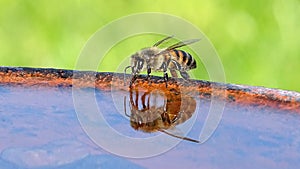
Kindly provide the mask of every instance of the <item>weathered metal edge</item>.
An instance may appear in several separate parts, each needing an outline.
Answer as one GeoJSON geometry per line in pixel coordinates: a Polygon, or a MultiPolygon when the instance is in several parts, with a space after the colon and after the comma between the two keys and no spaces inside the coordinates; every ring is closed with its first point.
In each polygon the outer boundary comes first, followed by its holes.
{"type": "MultiPolygon", "coordinates": [[[[179,90],[183,91],[187,94],[199,97],[206,98],[216,97],[227,100],[226,102],[264,107],[266,106],[300,113],[300,94],[299,92],[251,86],[219,83],[201,80],[191,80],[187,82],[179,78],[171,78],[168,82],[168,88],[166,88],[162,77],[153,76],[149,82],[145,75],[139,75],[134,85],[139,85],[148,88],[153,88],[170,91],[173,90],[179,90]]],[[[61,69],[45,68],[12,67],[0,67],[0,84],[12,84],[26,86],[53,86],[76,87],[90,87],[102,90],[129,90],[128,85],[124,85],[124,74],[120,73],[84,71],[78,71],[61,69]]],[[[129,84],[130,76],[126,74],[126,83],[129,84]]]]}

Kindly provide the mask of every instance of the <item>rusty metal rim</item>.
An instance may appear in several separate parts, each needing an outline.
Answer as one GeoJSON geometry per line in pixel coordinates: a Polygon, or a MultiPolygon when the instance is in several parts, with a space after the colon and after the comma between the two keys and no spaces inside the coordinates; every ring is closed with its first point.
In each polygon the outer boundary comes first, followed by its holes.
{"type": "MultiPolygon", "coordinates": [[[[198,80],[191,80],[187,83],[180,79],[171,78],[168,82],[168,88],[166,88],[162,77],[152,77],[149,84],[149,82],[144,75],[139,75],[135,84],[150,88],[158,88],[162,90],[174,90],[183,89],[187,93],[193,96],[210,99],[214,93],[221,99],[225,99],[227,102],[246,105],[251,105],[265,107],[265,106],[279,109],[292,111],[300,113],[300,93],[292,91],[251,86],[228,84],[198,80]]],[[[0,84],[6,84],[28,86],[53,86],[74,87],[74,82],[76,83],[76,87],[94,87],[100,90],[112,90],[112,86],[114,90],[129,90],[128,86],[124,86],[124,74],[120,73],[101,72],[83,71],[77,71],[60,69],[44,68],[9,67],[0,67],[0,84]]],[[[129,75],[126,75],[127,83],[130,78],[129,75]]]]}

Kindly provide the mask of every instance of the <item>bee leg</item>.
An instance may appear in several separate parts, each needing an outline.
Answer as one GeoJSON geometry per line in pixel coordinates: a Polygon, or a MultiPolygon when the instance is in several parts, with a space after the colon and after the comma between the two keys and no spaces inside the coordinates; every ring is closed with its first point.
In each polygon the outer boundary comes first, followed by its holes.
{"type": "Polygon", "coordinates": [[[164,80],[166,84],[166,89],[167,87],[168,76],[167,71],[167,67],[166,63],[163,63],[161,67],[163,69],[164,75],[164,80]]]}
{"type": "Polygon", "coordinates": [[[177,73],[174,69],[170,69],[170,72],[172,76],[173,77],[177,78],[178,77],[177,73]]]}
{"type": "Polygon", "coordinates": [[[150,79],[151,75],[150,77],[151,71],[151,70],[150,66],[147,66],[147,79],[150,85],[151,83],[150,79]]]}
{"type": "Polygon", "coordinates": [[[167,72],[164,72],[164,80],[166,85],[166,89],[167,87],[168,76],[167,72]]]}
{"type": "Polygon", "coordinates": [[[130,68],[132,68],[132,66],[127,66],[124,70],[124,87],[126,84],[126,77],[125,79],[127,69],[130,68]]]}
{"type": "Polygon", "coordinates": [[[150,66],[147,66],[147,77],[149,78],[151,73],[151,69],[150,66]]]}
{"type": "Polygon", "coordinates": [[[184,80],[188,80],[190,78],[187,72],[183,71],[180,71],[180,73],[181,75],[184,80]]]}

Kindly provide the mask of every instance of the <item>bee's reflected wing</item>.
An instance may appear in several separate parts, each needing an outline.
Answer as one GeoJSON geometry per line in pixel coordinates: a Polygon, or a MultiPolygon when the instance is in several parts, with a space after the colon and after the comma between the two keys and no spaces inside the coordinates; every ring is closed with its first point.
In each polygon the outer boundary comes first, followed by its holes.
{"type": "Polygon", "coordinates": [[[178,48],[184,46],[194,43],[200,40],[201,39],[189,39],[191,40],[187,40],[179,42],[167,48],[167,50],[170,50],[178,48]]]}
{"type": "Polygon", "coordinates": [[[169,36],[159,41],[153,45],[153,47],[158,46],[162,43],[174,37],[174,35],[170,35],[172,36],[169,36]]]}
{"type": "Polygon", "coordinates": [[[199,143],[199,141],[197,140],[186,137],[183,136],[183,134],[178,128],[174,127],[173,128],[166,130],[163,129],[159,129],[159,131],[171,136],[177,138],[184,140],[190,141],[192,142],[199,143]]]}

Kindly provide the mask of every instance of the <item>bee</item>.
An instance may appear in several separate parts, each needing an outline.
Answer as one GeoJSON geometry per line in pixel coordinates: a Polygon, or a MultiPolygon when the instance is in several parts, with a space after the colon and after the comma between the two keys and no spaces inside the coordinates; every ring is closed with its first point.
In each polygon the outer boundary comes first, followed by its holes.
{"type": "Polygon", "coordinates": [[[139,95],[139,91],[135,89],[135,94],[131,88],[130,93],[130,102],[129,102],[131,114],[127,114],[126,109],[126,97],[124,97],[124,105],[125,115],[130,118],[130,124],[133,129],[141,131],[148,133],[158,132],[162,132],[171,136],[181,139],[193,142],[199,143],[199,141],[179,135],[175,127],[176,125],[181,124],[191,118],[196,108],[196,101],[191,97],[186,95],[182,95],[177,93],[173,93],[165,94],[166,98],[156,94],[151,91],[144,92],[140,97],[139,95]],[[159,97],[164,99],[163,104],[159,106],[155,103],[159,98],[159,97]],[[139,106],[139,102],[143,103],[139,106]],[[150,101],[152,98],[152,102],[150,101]]]}
{"type": "Polygon", "coordinates": [[[138,74],[142,71],[147,71],[147,79],[149,80],[152,69],[154,71],[159,71],[163,72],[163,76],[167,88],[167,84],[168,78],[167,70],[168,68],[173,78],[174,77],[178,77],[176,70],[180,72],[181,77],[188,81],[189,77],[187,71],[197,68],[196,60],[189,53],[182,50],[176,49],[196,42],[201,39],[192,39],[184,41],[179,42],[168,47],[162,49],[158,47],[161,44],[172,38],[174,36],[170,36],[161,40],[156,43],[151,47],[145,48],[137,52],[131,56],[131,65],[126,67],[124,71],[124,83],[125,81],[125,76],[127,68],[131,68],[132,79],[130,80],[130,88],[136,79],[138,74]]]}

